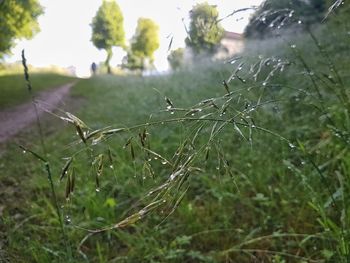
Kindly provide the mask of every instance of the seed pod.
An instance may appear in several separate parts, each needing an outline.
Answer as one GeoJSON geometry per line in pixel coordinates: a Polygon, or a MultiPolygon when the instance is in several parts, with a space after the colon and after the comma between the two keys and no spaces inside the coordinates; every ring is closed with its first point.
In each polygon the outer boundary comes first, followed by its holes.
{"type": "Polygon", "coordinates": [[[80,126],[75,123],[74,123],[78,134],[81,139],[84,143],[86,143],[86,139],[84,133],[81,128],[80,126]]]}
{"type": "Polygon", "coordinates": [[[71,192],[71,176],[69,172],[68,174],[66,184],[65,195],[66,199],[68,199],[71,192]]]}
{"type": "Polygon", "coordinates": [[[222,80],[224,81],[222,82],[227,93],[228,94],[230,94],[229,88],[227,83],[226,80],[222,80]]]}
{"type": "Polygon", "coordinates": [[[172,102],[169,98],[165,97],[165,100],[168,106],[167,108],[169,109],[174,107],[173,103],[172,102]]]}
{"type": "Polygon", "coordinates": [[[101,154],[96,158],[98,159],[97,174],[99,176],[101,176],[103,171],[103,154],[101,154]]]}
{"type": "Polygon", "coordinates": [[[73,158],[71,157],[70,156],[62,169],[61,173],[60,178],[59,180],[61,181],[67,173],[70,166],[72,162],[73,158]]]}
{"type": "Polygon", "coordinates": [[[135,160],[135,155],[133,145],[134,144],[130,143],[130,151],[132,159],[135,160]]]}

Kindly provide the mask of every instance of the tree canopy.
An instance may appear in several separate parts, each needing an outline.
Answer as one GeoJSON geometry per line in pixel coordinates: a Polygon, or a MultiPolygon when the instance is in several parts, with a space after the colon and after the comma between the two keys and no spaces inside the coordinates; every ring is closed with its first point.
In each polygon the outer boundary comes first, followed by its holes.
{"type": "Polygon", "coordinates": [[[171,51],[172,52],[168,55],[167,59],[170,65],[170,66],[173,70],[177,70],[181,68],[183,66],[184,60],[184,49],[182,48],[178,48],[178,49],[171,51]]]}
{"type": "Polygon", "coordinates": [[[206,2],[195,5],[190,12],[190,24],[188,34],[188,36],[185,41],[187,46],[188,46],[197,54],[204,52],[209,53],[213,53],[220,42],[223,36],[224,30],[218,21],[219,14],[216,6],[210,5],[206,2]]]}
{"type": "Polygon", "coordinates": [[[93,19],[91,26],[92,26],[92,41],[95,46],[99,49],[104,49],[107,53],[106,64],[109,74],[111,71],[109,63],[112,56],[112,47],[117,46],[125,48],[125,34],[123,26],[123,16],[121,11],[118,5],[115,1],[108,1],[104,0],[93,19]]]}
{"type": "Polygon", "coordinates": [[[124,67],[134,70],[137,69],[143,70],[145,68],[147,60],[152,64],[154,60],[154,52],[158,49],[160,44],[159,39],[159,28],[157,24],[153,20],[146,18],[139,18],[136,30],[134,35],[131,41],[131,47],[125,59],[124,67]]]}
{"type": "Polygon", "coordinates": [[[0,58],[2,58],[4,54],[9,53],[11,48],[15,45],[15,40],[22,38],[31,39],[39,30],[39,25],[36,19],[43,13],[43,9],[37,0],[15,1],[17,0],[0,0],[0,58]]]}
{"type": "Polygon", "coordinates": [[[274,29],[281,29],[289,27],[296,24],[299,21],[307,25],[309,25],[321,21],[324,17],[326,9],[326,0],[311,0],[307,1],[301,0],[267,0],[260,5],[260,6],[251,18],[250,21],[245,30],[245,36],[250,37],[261,38],[270,36],[274,29]]]}
{"type": "Polygon", "coordinates": [[[152,63],[154,59],[153,56],[154,52],[158,49],[160,44],[159,41],[159,28],[157,24],[153,20],[146,18],[139,18],[135,34],[132,40],[131,47],[132,52],[137,56],[144,59],[148,58],[152,63]]]}
{"type": "Polygon", "coordinates": [[[131,51],[133,50],[130,50],[126,53],[128,54],[124,57],[122,67],[131,70],[139,70],[143,71],[145,66],[144,63],[144,59],[136,55],[131,51]]]}

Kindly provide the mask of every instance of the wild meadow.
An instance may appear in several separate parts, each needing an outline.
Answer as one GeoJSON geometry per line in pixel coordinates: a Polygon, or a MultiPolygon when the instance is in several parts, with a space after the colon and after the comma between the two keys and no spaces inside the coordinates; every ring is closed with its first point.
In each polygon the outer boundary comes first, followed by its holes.
{"type": "MultiPolygon", "coordinates": [[[[30,128],[17,138],[3,146],[0,163],[1,201],[1,239],[0,262],[276,262],[350,262],[350,116],[349,71],[350,21],[329,18],[326,22],[303,31],[259,41],[248,41],[244,52],[226,61],[204,60],[165,76],[125,76],[101,75],[79,80],[72,90],[70,105],[57,109],[42,121],[44,135],[42,144],[35,127],[30,128]]],[[[41,85],[33,81],[33,89],[41,85]]],[[[47,83],[43,76],[33,76],[38,78],[47,83]]]]}
{"type": "MultiPolygon", "coordinates": [[[[30,100],[29,93],[23,89],[24,80],[23,78],[23,74],[10,74],[6,75],[0,76],[1,89],[0,104],[0,109],[4,109],[8,107],[14,106],[30,100]]],[[[58,86],[69,82],[73,82],[75,78],[68,76],[59,74],[51,73],[36,73],[31,75],[31,80],[32,84],[35,88],[34,92],[37,93],[46,89],[54,88],[58,86]]]]}

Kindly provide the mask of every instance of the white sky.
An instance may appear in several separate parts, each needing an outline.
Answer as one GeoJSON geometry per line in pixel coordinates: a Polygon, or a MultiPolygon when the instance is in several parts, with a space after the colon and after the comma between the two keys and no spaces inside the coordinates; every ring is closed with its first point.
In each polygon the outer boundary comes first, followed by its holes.
{"type": "MultiPolygon", "coordinates": [[[[39,19],[41,31],[31,40],[21,40],[12,51],[13,55],[8,57],[5,61],[12,62],[20,60],[20,52],[24,47],[29,64],[39,67],[54,65],[65,67],[72,66],[76,67],[78,76],[89,75],[90,64],[94,61],[98,63],[105,60],[105,52],[94,47],[91,41],[91,29],[90,24],[94,15],[101,4],[103,0],[39,0],[46,12],[39,19]]],[[[158,70],[166,70],[168,66],[167,59],[170,36],[174,36],[171,49],[185,46],[184,42],[186,32],[182,21],[183,17],[187,27],[189,23],[188,14],[194,4],[205,1],[187,0],[116,0],[124,15],[124,26],[127,41],[131,38],[135,31],[138,18],[145,17],[153,19],[159,26],[160,47],[155,54],[155,65],[158,70]]],[[[207,0],[209,4],[217,5],[220,17],[224,17],[238,9],[260,4],[263,0],[207,0]]],[[[242,32],[248,21],[250,13],[244,12],[226,19],[221,23],[226,30],[236,32],[242,32]]],[[[111,66],[119,65],[125,53],[122,49],[115,48],[111,66]]]]}

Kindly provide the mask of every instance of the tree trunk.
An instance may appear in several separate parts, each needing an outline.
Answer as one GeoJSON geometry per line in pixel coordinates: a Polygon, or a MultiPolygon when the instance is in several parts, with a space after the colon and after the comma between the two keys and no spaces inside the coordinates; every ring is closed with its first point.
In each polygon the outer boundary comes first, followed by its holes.
{"type": "Polygon", "coordinates": [[[112,53],[112,49],[106,49],[107,53],[107,57],[105,63],[105,64],[107,68],[107,73],[110,74],[111,74],[110,60],[111,60],[113,54],[112,53]]]}

